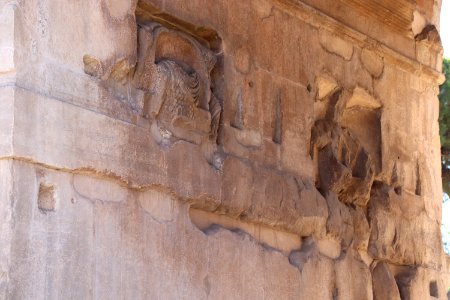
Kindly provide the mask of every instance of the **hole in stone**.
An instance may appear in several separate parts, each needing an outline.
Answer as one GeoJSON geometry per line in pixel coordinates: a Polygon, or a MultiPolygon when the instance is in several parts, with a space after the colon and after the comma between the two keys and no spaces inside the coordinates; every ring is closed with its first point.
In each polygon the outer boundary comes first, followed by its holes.
{"type": "Polygon", "coordinates": [[[395,193],[399,196],[403,195],[402,194],[402,187],[400,186],[398,186],[394,188],[395,193]]]}
{"type": "Polygon", "coordinates": [[[429,290],[430,296],[437,298],[439,298],[438,287],[437,282],[435,281],[431,281],[429,285],[429,290]]]}
{"type": "Polygon", "coordinates": [[[38,208],[43,212],[48,212],[55,211],[56,209],[55,188],[54,186],[42,183],[41,183],[39,187],[38,200],[38,208]]]}
{"type": "Polygon", "coordinates": [[[310,92],[312,91],[312,87],[311,84],[308,84],[307,87],[307,91],[310,92]]]}
{"type": "MultiPolygon", "coordinates": [[[[357,107],[356,108],[346,109],[342,114],[340,122],[341,126],[348,129],[360,143],[365,152],[366,157],[362,156],[360,162],[364,164],[367,160],[367,155],[370,156],[370,159],[373,170],[377,175],[381,170],[381,163],[382,159],[381,146],[381,122],[380,120],[381,110],[376,110],[357,107]]],[[[363,168],[363,172],[366,172],[369,166],[359,165],[363,168]]]]}
{"type": "Polygon", "coordinates": [[[416,185],[415,194],[418,196],[422,196],[422,186],[420,170],[419,164],[417,164],[416,169],[416,185]]]}

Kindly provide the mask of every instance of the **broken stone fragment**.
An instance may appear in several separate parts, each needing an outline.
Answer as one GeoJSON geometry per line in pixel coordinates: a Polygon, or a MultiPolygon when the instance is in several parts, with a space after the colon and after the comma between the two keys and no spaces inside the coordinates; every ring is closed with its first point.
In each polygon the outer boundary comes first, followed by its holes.
{"type": "Polygon", "coordinates": [[[354,49],[352,44],[342,39],[334,34],[329,32],[325,30],[321,30],[319,34],[320,43],[324,49],[328,52],[338,55],[344,59],[348,61],[352,59],[354,49]]]}
{"type": "Polygon", "coordinates": [[[418,11],[416,9],[413,13],[413,21],[411,25],[411,28],[414,36],[416,36],[421,33],[424,28],[426,27],[427,23],[427,21],[424,15],[418,11]]]}
{"type": "Polygon", "coordinates": [[[335,79],[330,76],[326,74],[322,74],[324,75],[317,76],[315,82],[317,91],[316,95],[316,99],[318,100],[322,100],[333,92],[337,89],[338,85],[335,79]]]}
{"type": "Polygon", "coordinates": [[[239,129],[232,127],[231,127],[234,132],[235,137],[239,144],[246,147],[260,147],[262,144],[262,136],[260,132],[253,130],[239,129]]]}
{"type": "Polygon", "coordinates": [[[366,48],[364,48],[361,53],[361,61],[364,67],[370,74],[376,78],[380,77],[384,69],[384,65],[383,58],[380,56],[375,52],[366,48]]]}
{"type": "Polygon", "coordinates": [[[112,82],[119,83],[123,85],[127,83],[129,75],[131,71],[134,67],[134,65],[130,63],[128,59],[124,58],[114,62],[114,63],[103,62],[99,59],[93,56],[87,54],[83,56],[84,70],[85,73],[98,79],[107,80],[111,80],[112,82]]]}
{"type": "Polygon", "coordinates": [[[379,100],[375,98],[368,92],[364,89],[358,86],[353,91],[352,95],[348,100],[346,104],[346,108],[359,107],[361,107],[369,109],[377,109],[381,107],[381,104],[379,100]]]}
{"type": "Polygon", "coordinates": [[[122,59],[117,62],[112,68],[111,72],[110,77],[113,81],[117,82],[123,85],[127,82],[129,75],[134,67],[134,65],[130,64],[129,60],[127,59],[122,59]]]}
{"type": "Polygon", "coordinates": [[[100,60],[90,55],[85,54],[83,57],[84,68],[84,72],[89,75],[99,79],[103,76],[104,72],[102,64],[100,60]]]}
{"type": "Polygon", "coordinates": [[[423,64],[431,67],[436,70],[440,70],[442,65],[442,50],[443,52],[442,44],[439,32],[434,25],[428,24],[419,34],[415,36],[416,44],[416,60],[423,64]]]}

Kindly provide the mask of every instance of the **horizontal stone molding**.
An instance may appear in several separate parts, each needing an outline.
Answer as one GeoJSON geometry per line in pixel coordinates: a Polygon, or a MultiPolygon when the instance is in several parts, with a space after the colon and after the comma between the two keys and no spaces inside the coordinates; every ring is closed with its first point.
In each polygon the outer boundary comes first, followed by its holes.
{"type": "Polygon", "coordinates": [[[285,12],[294,16],[318,28],[322,29],[339,36],[354,45],[364,48],[368,46],[374,51],[379,53],[386,59],[388,64],[394,65],[407,72],[422,76],[428,80],[441,85],[445,79],[444,75],[436,67],[423,64],[417,61],[415,57],[409,57],[373,38],[363,33],[341,23],[333,18],[298,0],[273,0],[273,2],[278,4],[285,12]]]}

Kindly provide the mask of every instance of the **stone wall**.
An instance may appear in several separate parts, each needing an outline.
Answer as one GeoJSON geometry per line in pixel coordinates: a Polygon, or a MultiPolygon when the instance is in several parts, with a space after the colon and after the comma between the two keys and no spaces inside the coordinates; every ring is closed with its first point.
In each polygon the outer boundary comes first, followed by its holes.
{"type": "Polygon", "coordinates": [[[307,0],[154,0],[0,1],[0,195],[0,298],[14,299],[445,299],[450,280],[450,258],[443,253],[440,235],[441,201],[437,87],[442,80],[440,69],[442,52],[438,31],[439,1],[408,1],[342,0],[335,1],[307,0]]]}

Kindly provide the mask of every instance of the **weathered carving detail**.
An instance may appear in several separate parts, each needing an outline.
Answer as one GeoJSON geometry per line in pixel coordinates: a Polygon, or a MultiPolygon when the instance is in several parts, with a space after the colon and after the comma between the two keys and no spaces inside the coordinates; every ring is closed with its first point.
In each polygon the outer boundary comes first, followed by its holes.
{"type": "Polygon", "coordinates": [[[142,115],[151,121],[151,133],[158,144],[168,144],[179,139],[200,145],[206,151],[205,155],[211,163],[215,160],[216,144],[222,110],[221,104],[217,97],[212,93],[211,73],[217,62],[216,54],[190,35],[176,30],[167,28],[158,23],[150,23],[138,28],[138,55],[137,62],[133,64],[127,58],[112,62],[103,62],[92,56],[86,54],[83,58],[86,73],[100,80],[122,84],[127,84],[136,90],[144,91],[145,102],[142,115]]]}
{"type": "Polygon", "coordinates": [[[55,186],[43,183],[42,183],[39,185],[38,198],[37,196],[38,206],[39,210],[43,213],[52,212],[56,210],[56,197],[55,186]]]}
{"type": "Polygon", "coordinates": [[[323,192],[332,191],[339,195],[339,199],[344,202],[365,206],[370,198],[370,191],[374,177],[374,172],[371,157],[354,136],[346,129],[342,128],[335,122],[328,120],[321,120],[316,122],[312,134],[312,150],[315,159],[317,159],[319,170],[319,187],[323,192]]]}
{"type": "Polygon", "coordinates": [[[87,54],[83,58],[84,68],[84,72],[89,75],[103,81],[108,81],[108,80],[124,85],[129,82],[130,77],[132,74],[135,67],[135,63],[131,63],[129,59],[125,58],[117,60],[113,62],[103,62],[97,58],[87,54]]]}
{"type": "MultiPolygon", "coordinates": [[[[186,34],[165,28],[157,24],[139,29],[139,58],[134,79],[135,86],[145,91],[148,103],[146,112],[154,121],[153,126],[158,128],[153,132],[170,132],[170,136],[199,144],[208,139],[212,140],[216,139],[222,109],[220,103],[211,90],[211,82],[210,73],[217,62],[214,53],[186,34]]],[[[156,136],[156,140],[164,139],[163,135],[156,136]]]]}
{"type": "Polygon", "coordinates": [[[342,91],[338,91],[330,96],[329,105],[325,118],[317,121],[312,129],[311,144],[311,155],[318,165],[318,173],[317,184],[322,193],[326,194],[332,192],[338,195],[340,201],[350,204],[354,204],[360,206],[366,206],[370,198],[370,193],[377,169],[373,158],[370,152],[365,147],[361,140],[353,133],[345,122],[341,124],[342,117],[352,102],[353,97],[348,98],[344,96],[342,91]]]}

